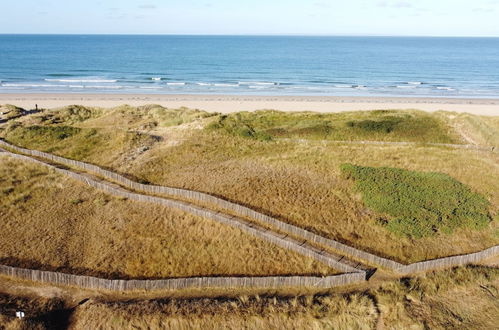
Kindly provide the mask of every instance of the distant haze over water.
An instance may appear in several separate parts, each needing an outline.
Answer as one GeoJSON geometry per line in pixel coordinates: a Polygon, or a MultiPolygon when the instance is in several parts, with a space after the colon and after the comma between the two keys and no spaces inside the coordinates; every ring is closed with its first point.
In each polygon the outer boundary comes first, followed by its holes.
{"type": "Polygon", "coordinates": [[[317,37],[199,36],[54,35],[0,35],[0,93],[117,93],[291,95],[381,96],[480,97],[499,97],[499,38],[418,38],[396,37],[317,37]]]}

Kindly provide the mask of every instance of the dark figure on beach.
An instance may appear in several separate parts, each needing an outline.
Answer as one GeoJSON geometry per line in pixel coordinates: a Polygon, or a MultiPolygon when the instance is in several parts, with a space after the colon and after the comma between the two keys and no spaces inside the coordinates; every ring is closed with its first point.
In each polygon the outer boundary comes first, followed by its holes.
{"type": "Polygon", "coordinates": [[[38,106],[39,105],[35,104],[35,110],[38,111],[38,106]]]}

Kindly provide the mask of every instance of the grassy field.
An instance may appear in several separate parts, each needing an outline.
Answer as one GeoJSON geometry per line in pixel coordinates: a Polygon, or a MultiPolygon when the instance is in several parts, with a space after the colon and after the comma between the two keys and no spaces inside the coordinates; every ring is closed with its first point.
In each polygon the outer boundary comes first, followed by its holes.
{"type": "MultiPolygon", "coordinates": [[[[138,108],[123,107],[107,110],[72,107],[26,116],[3,125],[0,135],[12,143],[98,164],[126,174],[143,182],[149,182],[207,192],[251,207],[290,223],[359,248],[404,262],[411,262],[481,250],[499,243],[499,154],[424,145],[425,142],[451,143],[467,143],[455,114],[442,112],[430,114],[416,111],[381,111],[329,114],[300,113],[294,114],[271,111],[233,114],[225,116],[186,109],[175,110],[149,106],[138,108]],[[489,223],[479,229],[458,225],[453,232],[441,230],[431,235],[401,236],[386,226],[387,214],[365,204],[353,183],[341,175],[341,166],[346,163],[371,167],[389,167],[415,171],[440,173],[469,187],[470,194],[481,194],[488,205],[489,223]],[[411,141],[422,144],[412,146],[387,146],[340,144],[331,140],[411,141]],[[74,135],[58,139],[58,132],[62,127],[78,130],[74,135]]],[[[467,115],[483,125],[481,130],[493,137],[497,129],[495,119],[467,115]]],[[[466,130],[467,135],[482,136],[479,129],[466,130]]],[[[422,191],[429,191],[432,185],[426,185],[422,191]]]]}
{"type": "Polygon", "coordinates": [[[335,273],[335,271],[310,259],[257,239],[233,228],[167,208],[112,197],[65,177],[39,165],[26,163],[0,155],[0,235],[2,239],[0,246],[0,263],[19,267],[52,270],[111,278],[160,278],[202,276],[281,275],[311,274],[322,275],[335,273]]]}
{"type": "Polygon", "coordinates": [[[499,293],[499,269],[472,266],[433,273],[423,276],[386,281],[368,288],[352,288],[350,292],[340,293],[332,291],[313,295],[286,296],[266,295],[243,295],[235,298],[229,297],[147,300],[111,301],[100,298],[93,298],[80,305],[76,302],[66,303],[59,297],[17,297],[0,293],[0,321],[10,329],[34,328],[51,329],[57,326],[67,326],[73,329],[119,329],[130,328],[149,329],[153,328],[172,329],[369,329],[383,328],[394,329],[494,329],[499,321],[499,303],[497,297],[499,293]],[[32,311],[26,320],[20,321],[14,319],[12,315],[15,310],[32,311]]]}
{"type": "Polygon", "coordinates": [[[443,121],[439,117],[416,111],[379,110],[368,112],[353,112],[321,114],[308,112],[300,113],[290,113],[275,111],[242,112],[226,115],[219,115],[213,122],[208,125],[207,129],[226,133],[230,135],[263,140],[270,140],[280,138],[294,138],[340,140],[363,140],[429,142],[451,143],[460,141],[458,137],[452,133],[451,128],[443,121]]]}

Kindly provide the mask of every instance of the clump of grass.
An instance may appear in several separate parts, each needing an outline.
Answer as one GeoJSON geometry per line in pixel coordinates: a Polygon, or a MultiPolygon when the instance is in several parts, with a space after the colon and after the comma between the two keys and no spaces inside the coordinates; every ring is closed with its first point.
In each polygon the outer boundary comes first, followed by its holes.
{"type": "Polygon", "coordinates": [[[77,105],[72,105],[50,111],[44,112],[36,117],[45,124],[60,124],[71,125],[83,122],[93,118],[97,118],[103,113],[101,109],[95,108],[91,108],[83,106],[77,105]]]}
{"type": "Polygon", "coordinates": [[[353,128],[357,128],[363,130],[367,132],[373,132],[390,133],[394,131],[397,127],[397,125],[404,121],[403,119],[398,117],[387,117],[380,120],[371,120],[349,121],[347,122],[347,126],[353,128]]]}
{"type": "Polygon", "coordinates": [[[5,195],[7,195],[13,192],[14,190],[14,188],[12,187],[7,187],[2,189],[2,193],[5,195]]]}
{"type": "Polygon", "coordinates": [[[36,126],[21,127],[17,127],[15,134],[17,134],[19,139],[28,140],[39,139],[49,141],[56,141],[63,140],[76,135],[81,131],[81,129],[69,126],[42,126],[34,125],[36,126]]]}
{"type": "Polygon", "coordinates": [[[266,141],[271,140],[271,135],[259,130],[257,130],[252,126],[250,122],[246,120],[243,116],[239,114],[233,115],[223,115],[219,116],[217,120],[209,124],[207,127],[208,130],[221,130],[228,134],[236,136],[258,140],[262,140],[266,141]]]}
{"type": "Polygon", "coordinates": [[[4,118],[8,120],[13,119],[20,117],[26,113],[26,111],[22,108],[13,105],[7,104],[5,105],[1,105],[0,108],[0,113],[3,113],[4,118]]]}
{"type": "Polygon", "coordinates": [[[197,120],[211,117],[218,115],[215,113],[209,113],[204,111],[193,109],[185,108],[183,107],[179,109],[168,109],[158,105],[147,105],[136,109],[141,112],[157,120],[159,126],[165,127],[176,126],[184,124],[193,122],[197,120]]]}
{"type": "Polygon", "coordinates": [[[440,173],[411,171],[402,169],[385,167],[378,168],[357,166],[349,164],[345,164],[340,168],[345,176],[354,180],[356,189],[362,193],[364,203],[374,210],[388,215],[393,218],[386,222],[386,227],[391,231],[398,234],[416,238],[432,236],[438,233],[450,234],[457,228],[481,229],[487,226],[491,220],[489,212],[490,203],[481,195],[472,191],[469,187],[459,182],[448,175],[440,173]]]}
{"type": "Polygon", "coordinates": [[[94,200],[94,204],[97,206],[102,206],[100,207],[104,206],[109,203],[109,199],[104,197],[99,197],[94,200]]]}

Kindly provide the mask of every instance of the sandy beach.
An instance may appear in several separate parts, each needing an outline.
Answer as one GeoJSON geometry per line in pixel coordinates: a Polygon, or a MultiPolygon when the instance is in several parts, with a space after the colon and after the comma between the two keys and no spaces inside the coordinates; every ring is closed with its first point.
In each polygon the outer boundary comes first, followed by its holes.
{"type": "Polygon", "coordinates": [[[361,110],[392,109],[416,109],[428,111],[444,110],[458,112],[464,112],[481,115],[495,116],[499,115],[499,98],[495,99],[426,98],[398,97],[347,97],[325,96],[259,96],[237,95],[166,95],[144,94],[0,94],[0,104],[13,104],[28,109],[34,108],[36,103],[40,108],[52,108],[75,104],[88,106],[113,107],[125,104],[136,106],[148,104],[159,104],[163,106],[173,108],[186,107],[225,113],[240,111],[252,111],[264,109],[272,109],[286,111],[301,111],[334,112],[361,110]]]}

